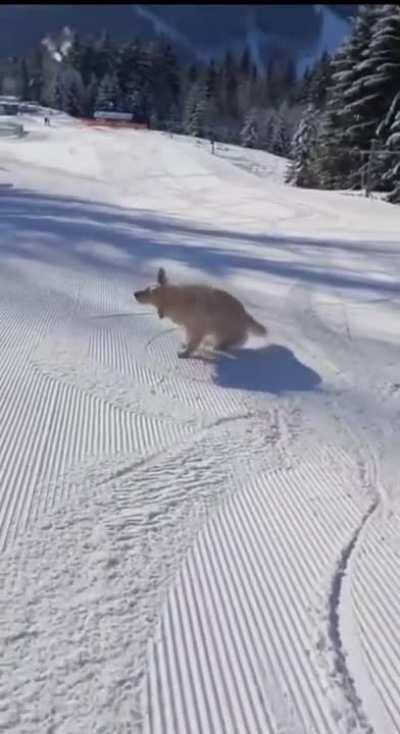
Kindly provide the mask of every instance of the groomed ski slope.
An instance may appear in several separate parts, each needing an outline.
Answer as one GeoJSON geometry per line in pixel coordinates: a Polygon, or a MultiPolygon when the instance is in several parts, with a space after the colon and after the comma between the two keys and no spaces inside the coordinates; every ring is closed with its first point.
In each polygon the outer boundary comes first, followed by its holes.
{"type": "Polygon", "coordinates": [[[154,132],[89,128],[60,114],[45,128],[41,117],[20,116],[26,135],[0,139],[0,610],[1,667],[0,730],[13,733],[274,734],[396,734],[400,728],[400,497],[398,483],[400,300],[400,208],[342,193],[295,189],[284,184],[284,160],[262,153],[219,144],[213,157],[206,142],[154,132]],[[132,292],[153,282],[161,265],[176,282],[201,281],[229,289],[269,331],[268,339],[252,341],[234,355],[200,360],[177,360],[182,335],[174,326],[134,300],[132,292]]]}

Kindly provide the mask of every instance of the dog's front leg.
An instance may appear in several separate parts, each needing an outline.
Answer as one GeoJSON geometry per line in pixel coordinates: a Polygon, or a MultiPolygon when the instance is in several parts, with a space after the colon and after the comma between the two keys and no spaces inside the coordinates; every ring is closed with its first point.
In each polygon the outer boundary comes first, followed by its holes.
{"type": "Polygon", "coordinates": [[[186,347],[181,351],[178,352],[178,358],[186,358],[190,356],[199,346],[202,340],[203,336],[202,334],[196,334],[191,334],[187,341],[186,347]]]}

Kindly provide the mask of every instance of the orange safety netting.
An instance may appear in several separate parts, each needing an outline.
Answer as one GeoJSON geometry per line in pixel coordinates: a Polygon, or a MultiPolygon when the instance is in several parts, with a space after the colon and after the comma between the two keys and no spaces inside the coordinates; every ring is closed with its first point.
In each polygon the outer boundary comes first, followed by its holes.
{"type": "Polygon", "coordinates": [[[143,123],[139,123],[127,121],[115,120],[106,120],[87,118],[80,118],[80,122],[86,125],[104,128],[112,128],[119,127],[117,128],[140,129],[147,129],[147,125],[143,123]]]}

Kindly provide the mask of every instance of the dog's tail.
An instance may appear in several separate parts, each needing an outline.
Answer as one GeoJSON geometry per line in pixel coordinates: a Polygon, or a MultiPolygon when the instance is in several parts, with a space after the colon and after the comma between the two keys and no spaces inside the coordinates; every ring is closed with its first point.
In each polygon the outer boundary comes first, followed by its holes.
{"type": "Polygon", "coordinates": [[[266,327],[257,321],[251,316],[248,313],[247,318],[248,316],[247,322],[248,330],[252,333],[256,335],[265,335],[268,333],[266,327]]]}

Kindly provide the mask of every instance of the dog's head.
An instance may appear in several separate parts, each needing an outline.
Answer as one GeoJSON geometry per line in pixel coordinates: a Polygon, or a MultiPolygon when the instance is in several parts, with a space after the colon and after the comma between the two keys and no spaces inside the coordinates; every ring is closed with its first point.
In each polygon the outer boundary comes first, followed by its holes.
{"type": "Polygon", "coordinates": [[[140,303],[145,304],[150,304],[160,309],[162,298],[162,292],[163,288],[167,283],[167,279],[165,271],[162,267],[158,270],[157,285],[152,287],[150,286],[143,290],[134,292],[134,296],[136,300],[140,303]]]}

